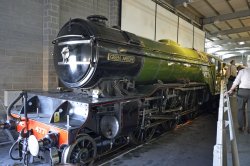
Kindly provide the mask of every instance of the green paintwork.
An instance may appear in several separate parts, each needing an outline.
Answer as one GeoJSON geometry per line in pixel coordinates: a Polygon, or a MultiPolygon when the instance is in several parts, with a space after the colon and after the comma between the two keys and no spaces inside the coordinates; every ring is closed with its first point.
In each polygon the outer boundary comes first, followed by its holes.
{"type": "Polygon", "coordinates": [[[143,44],[143,49],[144,53],[143,60],[143,66],[137,78],[136,77],[136,82],[141,83],[153,83],[159,80],[163,81],[165,83],[185,81],[198,82],[202,82],[208,84],[212,93],[214,93],[214,72],[213,70],[214,66],[210,64],[209,59],[207,54],[203,52],[199,52],[193,49],[180,47],[180,46],[172,41],[166,40],[162,40],[161,42],[157,42],[143,38],[139,38],[143,44]]]}

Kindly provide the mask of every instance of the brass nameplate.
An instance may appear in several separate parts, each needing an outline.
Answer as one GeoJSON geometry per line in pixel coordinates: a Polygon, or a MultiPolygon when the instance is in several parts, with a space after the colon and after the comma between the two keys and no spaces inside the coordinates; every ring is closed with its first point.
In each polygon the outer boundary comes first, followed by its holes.
{"type": "Polygon", "coordinates": [[[124,55],[118,54],[109,53],[107,59],[107,60],[112,61],[120,62],[129,63],[134,63],[135,61],[135,57],[133,56],[124,55]]]}
{"type": "Polygon", "coordinates": [[[55,123],[60,121],[60,113],[59,112],[55,112],[54,115],[54,121],[55,123]]]}

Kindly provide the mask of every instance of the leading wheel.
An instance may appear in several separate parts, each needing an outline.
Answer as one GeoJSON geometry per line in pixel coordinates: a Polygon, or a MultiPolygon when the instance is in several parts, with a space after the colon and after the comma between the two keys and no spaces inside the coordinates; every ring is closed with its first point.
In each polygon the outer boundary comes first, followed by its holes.
{"type": "Polygon", "coordinates": [[[63,163],[68,163],[79,164],[88,166],[93,164],[95,157],[96,157],[97,149],[95,141],[90,136],[86,135],[81,135],[83,136],[78,137],[75,142],[71,145],[65,148],[63,152],[62,159],[63,163]]]}

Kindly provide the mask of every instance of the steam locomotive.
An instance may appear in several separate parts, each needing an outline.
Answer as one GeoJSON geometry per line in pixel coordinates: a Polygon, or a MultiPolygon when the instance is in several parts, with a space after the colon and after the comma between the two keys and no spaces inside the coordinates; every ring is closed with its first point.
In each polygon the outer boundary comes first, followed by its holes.
{"type": "Polygon", "coordinates": [[[2,126],[15,129],[21,134],[10,150],[10,157],[15,160],[23,160],[26,166],[34,156],[40,158],[49,151],[51,164],[62,163],[69,163],[85,165],[91,165],[96,159],[129,143],[139,144],[150,140],[159,128],[164,131],[173,128],[182,119],[195,117],[200,106],[207,102],[219,92],[221,73],[221,60],[211,55],[189,48],[183,48],[173,41],[164,39],[156,42],[116,28],[111,28],[106,26],[107,17],[95,15],[89,16],[87,20],[79,19],[72,19],[61,28],[57,37],[53,42],[54,46],[54,65],[61,83],[68,88],[55,91],[23,91],[8,109],[9,121],[2,126]],[[24,106],[19,110],[12,109],[14,104],[22,98],[24,106]],[[18,155],[14,157],[14,151],[18,147],[18,155]]]}

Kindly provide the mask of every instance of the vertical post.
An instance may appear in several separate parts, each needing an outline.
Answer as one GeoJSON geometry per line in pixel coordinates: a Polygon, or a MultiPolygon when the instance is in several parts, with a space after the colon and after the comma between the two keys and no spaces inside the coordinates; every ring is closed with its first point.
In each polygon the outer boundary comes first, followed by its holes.
{"type": "Polygon", "coordinates": [[[243,59],[244,53],[242,51],[242,58],[241,62],[242,60],[242,65],[244,65],[244,57],[243,59]]]}
{"type": "Polygon", "coordinates": [[[23,105],[24,111],[25,121],[27,122],[28,121],[27,110],[27,92],[24,91],[23,94],[23,103],[24,101],[23,105]]]}
{"type": "Polygon", "coordinates": [[[37,108],[37,118],[40,118],[39,113],[39,108],[37,108]]]}
{"type": "Polygon", "coordinates": [[[193,35],[192,48],[194,48],[194,41],[195,37],[194,39],[195,35],[194,30],[194,25],[192,21],[193,29],[193,35]]]}
{"type": "Polygon", "coordinates": [[[179,43],[179,16],[178,16],[177,29],[177,43],[179,43]]]}
{"type": "Polygon", "coordinates": [[[157,3],[155,3],[155,21],[154,34],[154,40],[156,40],[156,35],[157,31],[156,27],[157,29],[157,21],[156,23],[157,19],[157,3]]]}
{"type": "Polygon", "coordinates": [[[122,15],[122,0],[119,0],[118,4],[119,3],[118,11],[119,15],[118,20],[118,26],[122,27],[121,26],[121,21],[122,17],[121,19],[122,15]]]}
{"type": "Polygon", "coordinates": [[[206,52],[207,50],[205,48],[206,39],[207,33],[205,31],[204,43],[203,48],[204,46],[204,50],[202,50],[206,52]]]}
{"type": "Polygon", "coordinates": [[[67,123],[66,127],[68,128],[72,127],[70,125],[70,117],[71,116],[67,115],[67,123]]]}

